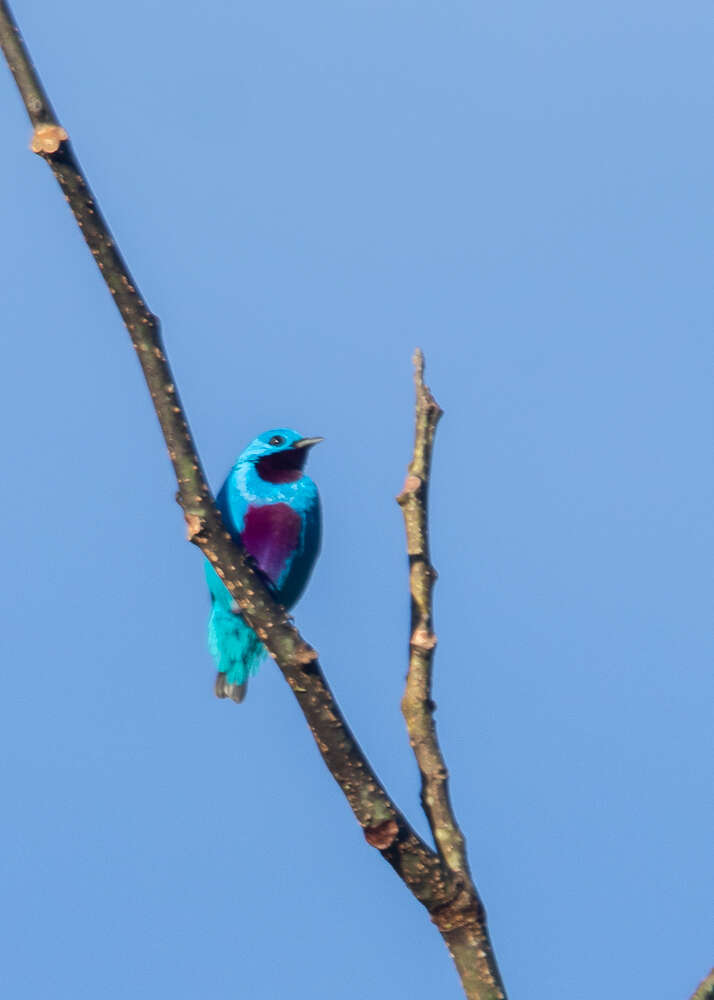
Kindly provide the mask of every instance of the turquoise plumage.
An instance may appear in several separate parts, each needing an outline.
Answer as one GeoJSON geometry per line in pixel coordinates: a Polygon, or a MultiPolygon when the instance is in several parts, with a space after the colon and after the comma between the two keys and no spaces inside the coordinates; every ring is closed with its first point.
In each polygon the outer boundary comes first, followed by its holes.
{"type": "MultiPolygon", "coordinates": [[[[298,600],[306,585],[319,551],[321,535],[321,516],[319,498],[315,484],[303,471],[309,449],[322,439],[301,437],[295,430],[280,428],[260,434],[240,455],[225,481],[216,499],[226,528],[252,558],[278,600],[289,609],[298,600]]],[[[233,599],[211,565],[206,561],[205,569],[212,605],[208,628],[208,646],[218,668],[215,689],[217,696],[240,702],[245,696],[248,678],[254,675],[266,653],[264,646],[241,616],[233,599]]]]}

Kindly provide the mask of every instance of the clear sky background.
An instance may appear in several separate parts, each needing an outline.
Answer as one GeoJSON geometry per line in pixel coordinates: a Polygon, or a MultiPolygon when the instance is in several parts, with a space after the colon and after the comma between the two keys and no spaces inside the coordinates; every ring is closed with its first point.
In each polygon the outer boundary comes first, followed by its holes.
{"type": "MultiPolygon", "coordinates": [[[[167,347],[209,475],[215,487],[254,434],[278,424],[327,437],[309,461],[324,502],[324,552],[295,618],[320,655],[343,709],[388,788],[425,836],[416,775],[398,706],[405,672],[408,605],[403,529],[396,503],[412,441],[412,348],[426,350],[429,382],[446,413],[438,433],[432,494],[433,557],[440,574],[436,597],[438,726],[452,774],[452,791],[511,1000],[685,1000],[714,961],[714,798],[712,791],[711,499],[712,172],[712,5],[609,0],[597,4],[277,0],[253,4],[15,0],[14,8],[55,105],[150,306],[162,319],[167,347]]],[[[28,152],[29,126],[8,72],[0,70],[0,293],[3,544],[0,729],[1,994],[13,1000],[312,999],[430,1000],[461,995],[449,957],[427,916],[361,835],[275,665],[266,662],[243,707],[216,701],[205,633],[208,604],[199,552],[187,543],[169,464],[129,340],[47,166],[28,152]]]]}

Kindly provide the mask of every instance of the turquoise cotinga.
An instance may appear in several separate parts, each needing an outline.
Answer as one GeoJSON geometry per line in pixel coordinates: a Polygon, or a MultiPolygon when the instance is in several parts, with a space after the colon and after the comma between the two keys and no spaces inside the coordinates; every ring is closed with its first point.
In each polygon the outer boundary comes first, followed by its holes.
{"type": "MultiPolygon", "coordinates": [[[[278,428],[261,434],[242,452],[227,477],[216,499],[225,526],[253,560],[277,599],[289,609],[295,604],[304,590],[320,548],[321,520],[319,497],[315,484],[303,471],[309,449],[323,438],[307,438],[290,429],[278,428]]],[[[208,645],[218,667],[215,689],[217,696],[241,702],[246,694],[248,678],[254,675],[267,652],[255,633],[244,621],[235,602],[211,565],[206,561],[205,568],[212,605],[208,628],[208,645]]]]}

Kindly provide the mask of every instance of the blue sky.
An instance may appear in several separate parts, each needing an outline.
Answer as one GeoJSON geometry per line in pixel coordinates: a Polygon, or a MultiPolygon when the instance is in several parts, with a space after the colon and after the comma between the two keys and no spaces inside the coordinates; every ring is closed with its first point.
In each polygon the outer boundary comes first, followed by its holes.
{"type": "MultiPolygon", "coordinates": [[[[438,569],[436,703],[454,798],[511,1000],[686,999],[714,955],[712,823],[711,448],[712,21],[710,4],[614,3],[327,2],[190,5],[128,0],[121,6],[17,0],[13,6],[58,111],[145,296],[157,315],[207,470],[216,487],[248,439],[276,424],[327,437],[310,460],[324,503],[324,552],[296,616],[375,767],[422,833],[417,777],[400,716],[408,614],[403,529],[397,504],[412,437],[411,350],[421,344],[444,418],[439,429],[432,490],[433,558],[438,569]]],[[[205,638],[207,602],[199,553],[186,543],[169,465],[129,341],[47,167],[27,151],[30,130],[7,71],[0,72],[1,297],[4,551],[0,744],[3,994],[16,1000],[272,997],[423,1000],[461,995],[449,958],[426,915],[361,836],[276,668],[267,662],[242,708],[215,701],[205,638]]]]}

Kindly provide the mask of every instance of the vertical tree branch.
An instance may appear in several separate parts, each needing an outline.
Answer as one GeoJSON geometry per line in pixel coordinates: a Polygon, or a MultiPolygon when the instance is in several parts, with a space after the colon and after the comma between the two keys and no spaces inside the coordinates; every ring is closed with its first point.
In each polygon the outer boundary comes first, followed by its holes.
{"type": "Polygon", "coordinates": [[[432,916],[445,939],[466,986],[467,996],[501,998],[505,995],[486,926],[485,912],[470,873],[464,837],[457,823],[449,797],[448,772],[437,738],[432,695],[433,656],[437,641],[433,628],[432,593],[437,574],[430,560],[428,532],[428,492],[435,433],[442,412],[424,381],[424,356],[418,348],[414,355],[416,401],[414,450],[403,489],[397,498],[404,517],[410,571],[411,629],[408,670],[402,710],[421,776],[421,801],[431,829],[439,856],[457,881],[461,891],[453,904],[432,916]],[[473,962],[474,951],[479,957],[478,963],[473,962]]]}
{"type": "Polygon", "coordinates": [[[437,574],[430,560],[428,532],[428,493],[432,452],[437,425],[443,413],[423,380],[424,360],[421,350],[416,350],[414,357],[416,396],[415,444],[404,487],[397,499],[404,516],[410,572],[411,624],[408,671],[402,709],[421,776],[421,800],[439,852],[447,866],[458,876],[469,875],[463,835],[457,825],[449,799],[447,770],[438,742],[433,714],[432,687],[433,658],[437,640],[433,630],[432,593],[437,574]]]}

